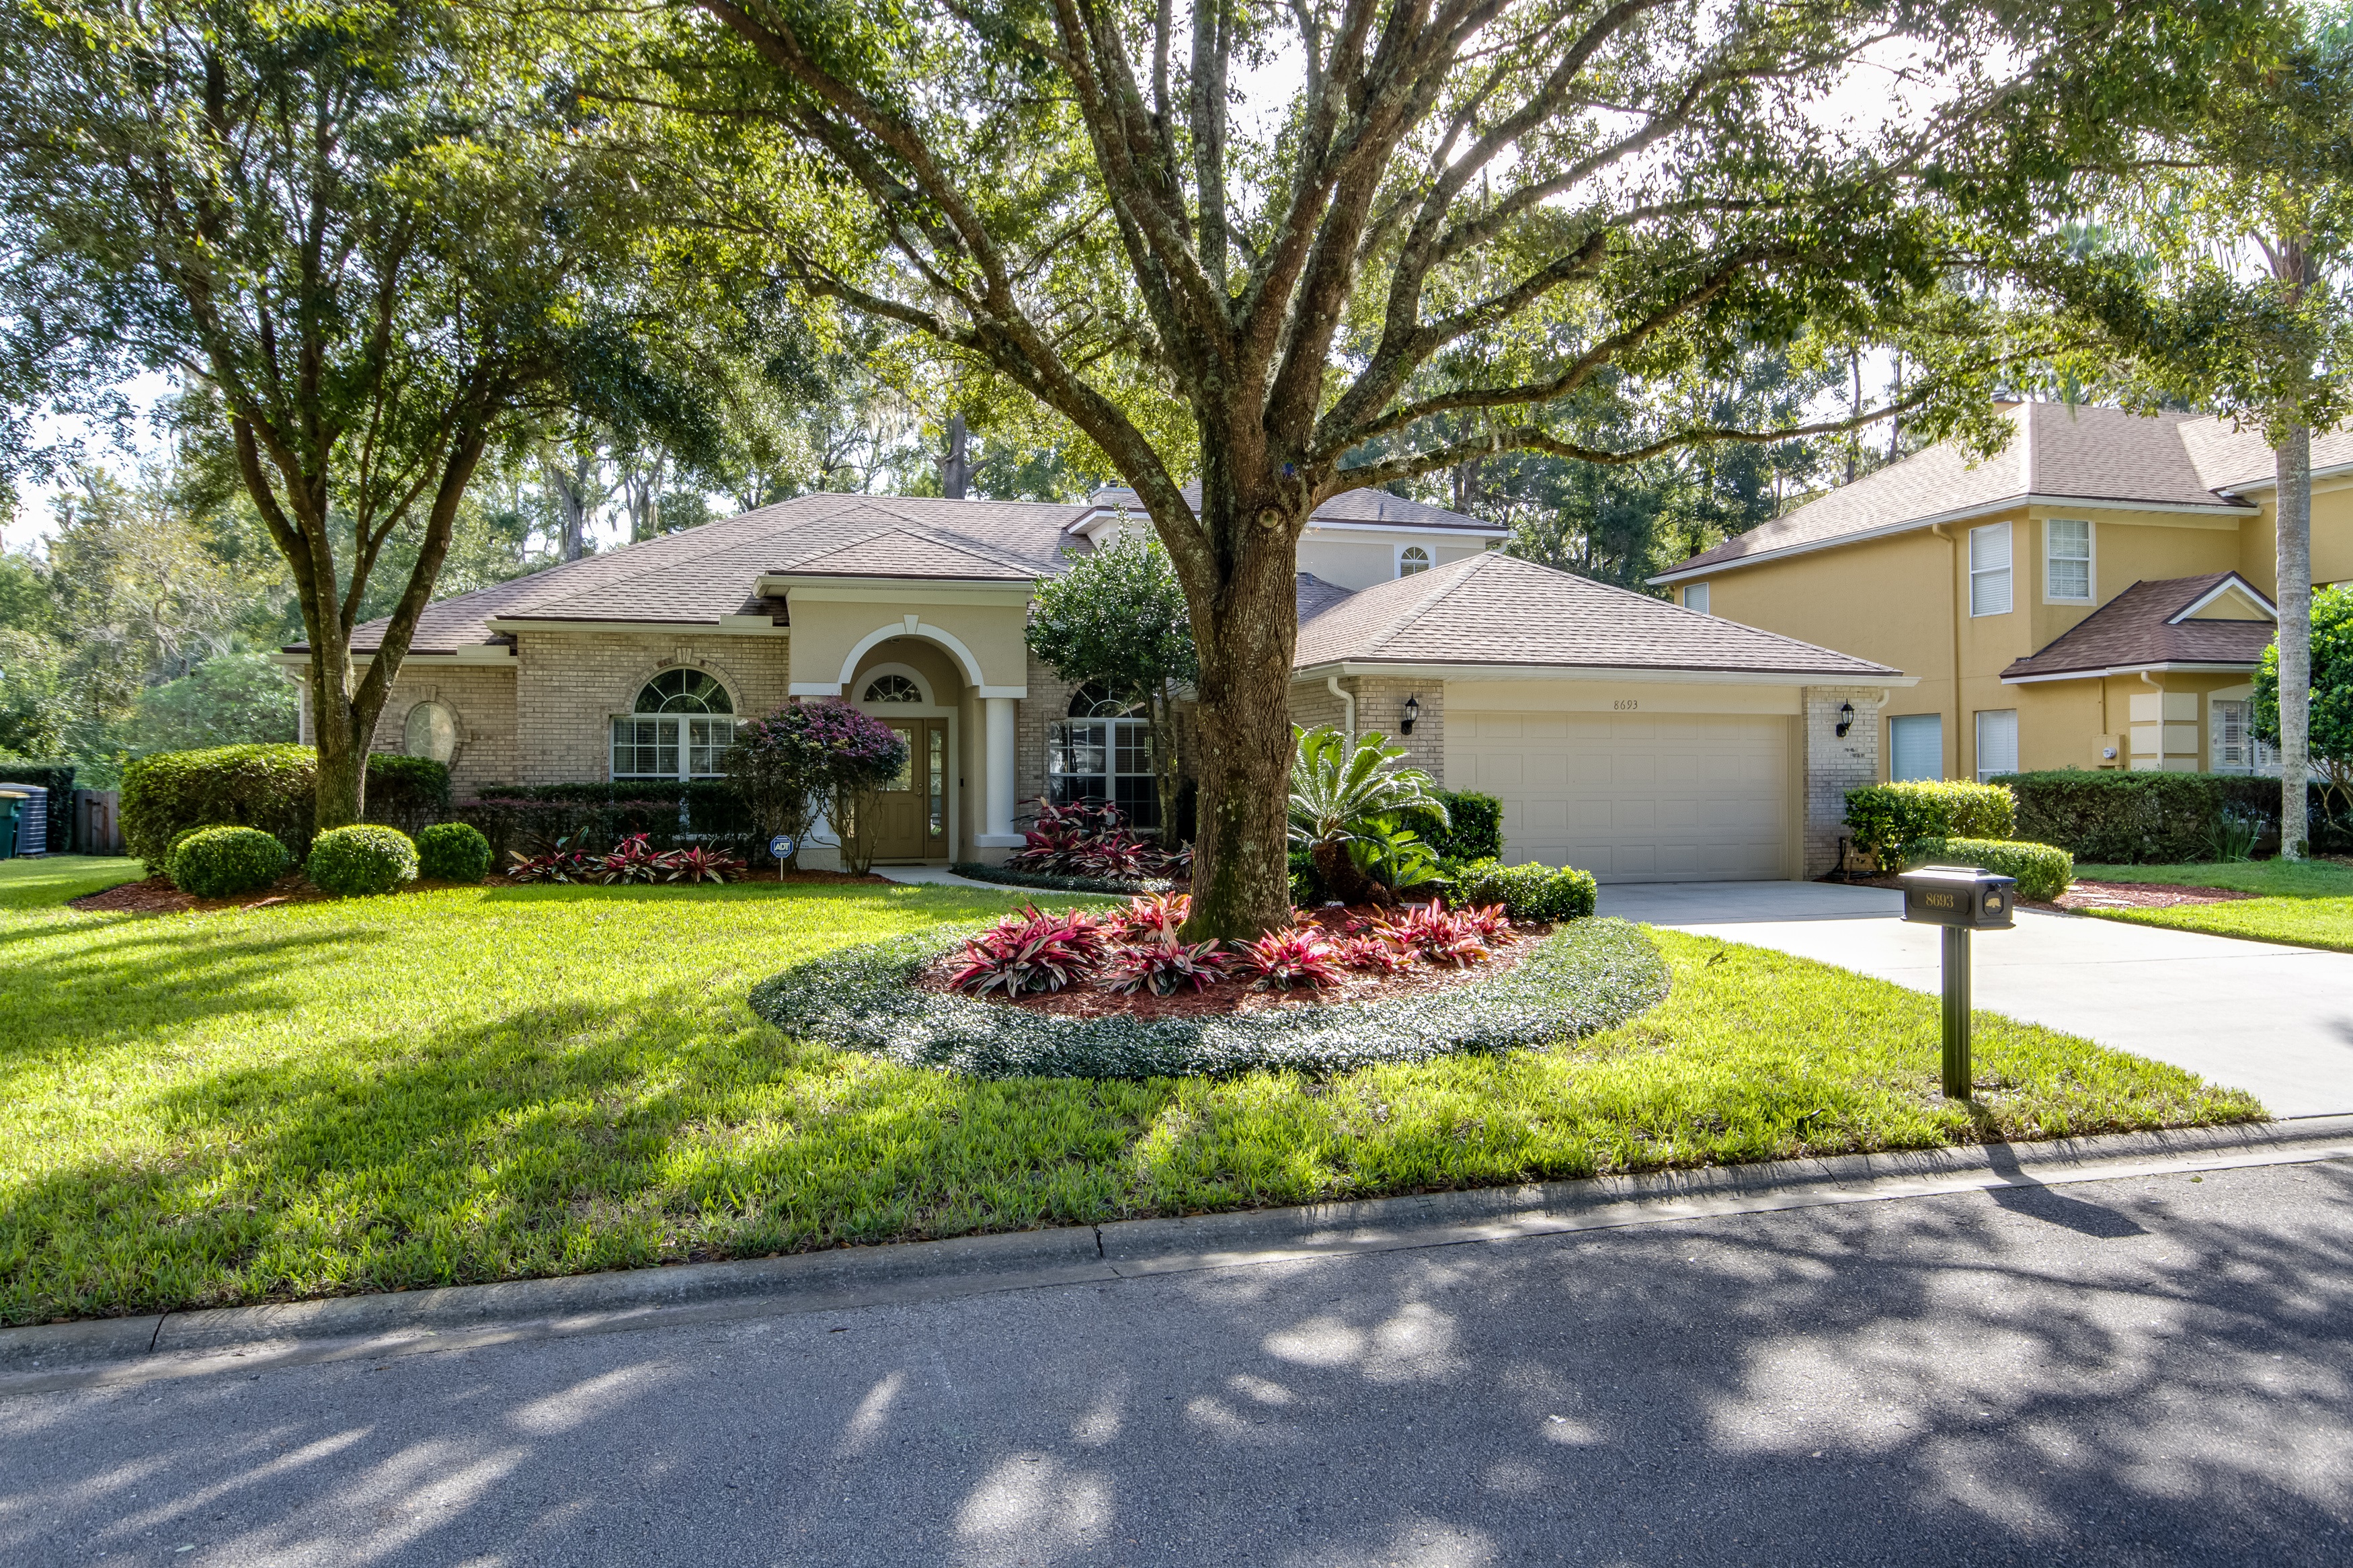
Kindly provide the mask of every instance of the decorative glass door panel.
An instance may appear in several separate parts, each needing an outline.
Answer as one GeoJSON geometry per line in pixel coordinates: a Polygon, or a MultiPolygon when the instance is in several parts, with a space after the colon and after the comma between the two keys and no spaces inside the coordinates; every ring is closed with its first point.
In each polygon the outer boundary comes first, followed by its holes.
{"type": "Polygon", "coordinates": [[[946,720],[942,718],[883,720],[907,744],[906,761],[897,774],[877,792],[866,815],[873,836],[872,858],[884,862],[944,858],[948,853],[946,799],[946,720]]]}

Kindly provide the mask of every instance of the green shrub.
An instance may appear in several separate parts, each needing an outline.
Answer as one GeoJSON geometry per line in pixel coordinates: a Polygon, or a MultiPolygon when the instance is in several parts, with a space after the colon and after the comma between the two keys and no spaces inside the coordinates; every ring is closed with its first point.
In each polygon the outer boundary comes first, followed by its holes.
{"type": "Polygon", "coordinates": [[[1551,868],[1534,863],[1506,867],[1493,860],[1483,860],[1461,868],[1455,874],[1453,893],[1449,901],[1457,907],[1482,907],[1501,903],[1513,920],[1560,921],[1593,915],[1598,900],[1598,886],[1591,873],[1573,868],[1551,868]]]}
{"type": "Polygon", "coordinates": [[[1846,792],[1846,823],[1852,828],[1856,848],[1877,857],[1883,866],[1899,863],[1907,846],[1934,838],[2009,839],[2016,833],[2014,800],[2010,791],[1997,784],[1918,780],[1867,786],[1846,792]]]}
{"type": "Polygon", "coordinates": [[[223,826],[187,831],[169,855],[169,877],[178,890],[198,898],[227,898],[266,888],[290,870],[293,859],[279,839],[255,828],[223,826]]]}
{"type": "MultiPolygon", "coordinates": [[[[186,828],[221,825],[247,826],[268,832],[301,856],[310,847],[314,818],[316,753],[312,747],[289,744],[249,744],[158,753],[124,763],[120,805],[121,826],[127,847],[154,873],[168,873],[167,854],[173,838],[186,828]]],[[[448,805],[447,767],[427,759],[374,752],[368,758],[364,815],[413,824],[430,819],[448,805]]]]}
{"type": "Polygon", "coordinates": [[[424,828],[415,838],[420,875],[427,879],[463,883],[480,883],[488,876],[492,863],[490,842],[480,830],[463,822],[440,822],[424,828]]]}
{"type": "Polygon", "coordinates": [[[1446,810],[1451,826],[1441,826],[1436,812],[1413,807],[1400,814],[1401,825],[1417,834],[1442,860],[1469,862],[1500,858],[1504,849],[1502,826],[1503,803],[1496,797],[1476,792],[1440,790],[1434,793],[1446,810]]]}
{"type": "Polygon", "coordinates": [[[311,881],[323,890],[342,896],[381,895],[416,879],[420,866],[415,843],[396,828],[362,823],[333,829],[317,836],[303,868],[311,881]]]}
{"type": "Polygon", "coordinates": [[[2096,863],[2187,863],[2211,859],[2228,815],[2253,820],[2259,839],[2276,845],[2281,789],[2278,779],[2252,775],[2062,768],[2005,776],[2018,801],[2018,832],[2029,838],[2063,847],[2078,859],[2096,863]]]}
{"type": "Polygon", "coordinates": [[[2063,848],[2028,841],[1952,838],[1927,840],[1912,846],[1906,857],[1914,864],[1944,864],[1973,867],[2016,879],[2019,897],[2049,903],[2065,890],[2073,879],[2073,858],[2063,848]]]}

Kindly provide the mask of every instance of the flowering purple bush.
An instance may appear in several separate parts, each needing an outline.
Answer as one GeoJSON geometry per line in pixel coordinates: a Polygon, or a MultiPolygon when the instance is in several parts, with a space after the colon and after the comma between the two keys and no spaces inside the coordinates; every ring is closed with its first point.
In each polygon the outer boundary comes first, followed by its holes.
{"type": "MultiPolygon", "coordinates": [[[[730,780],[765,835],[786,834],[804,843],[820,810],[829,809],[838,832],[854,824],[860,799],[896,775],[907,764],[908,748],[903,735],[849,703],[839,700],[811,702],[796,700],[743,725],[726,763],[730,780]]],[[[861,872],[870,861],[844,832],[845,862],[861,872]]]]}

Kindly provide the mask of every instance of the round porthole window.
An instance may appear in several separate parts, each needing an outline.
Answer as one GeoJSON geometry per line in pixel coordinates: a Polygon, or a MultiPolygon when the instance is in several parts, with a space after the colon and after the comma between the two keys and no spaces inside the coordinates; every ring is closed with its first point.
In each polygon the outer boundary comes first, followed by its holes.
{"type": "Polygon", "coordinates": [[[448,763],[453,759],[458,744],[458,726],[455,712],[444,703],[429,700],[417,703],[409,710],[405,723],[403,751],[407,754],[448,763]]]}

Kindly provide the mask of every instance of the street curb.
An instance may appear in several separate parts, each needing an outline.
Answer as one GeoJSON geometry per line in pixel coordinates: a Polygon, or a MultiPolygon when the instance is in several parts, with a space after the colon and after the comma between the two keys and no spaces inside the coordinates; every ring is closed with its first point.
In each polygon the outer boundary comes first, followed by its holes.
{"type": "Polygon", "coordinates": [[[1759,1163],[863,1247],[781,1257],[0,1330],[0,1395],[120,1385],[297,1364],[396,1356],[699,1321],[814,1313],[1260,1264],[1477,1243],[1939,1194],[2353,1158],[2353,1114],[2242,1125],[1759,1163]]]}

